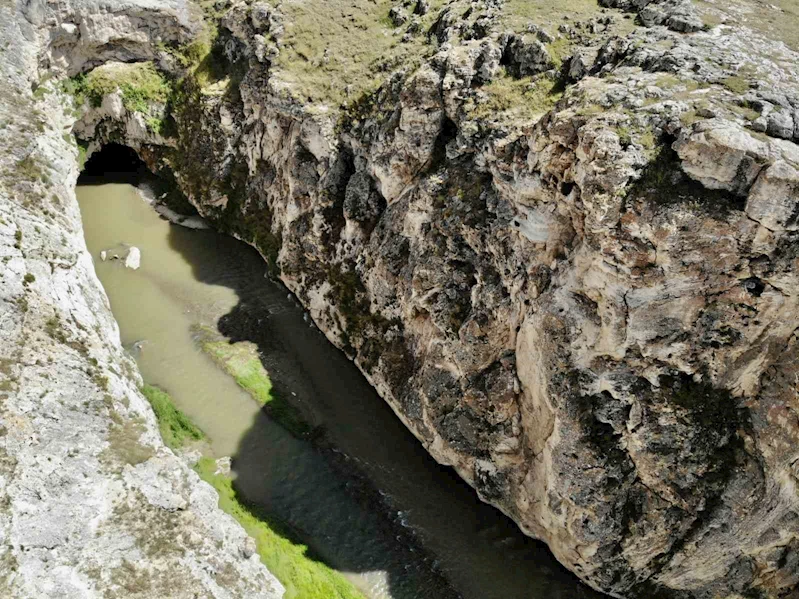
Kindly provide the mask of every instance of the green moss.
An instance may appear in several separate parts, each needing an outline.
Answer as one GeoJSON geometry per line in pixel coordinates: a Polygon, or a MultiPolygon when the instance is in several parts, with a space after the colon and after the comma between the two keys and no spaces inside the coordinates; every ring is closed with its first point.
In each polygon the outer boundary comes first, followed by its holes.
{"type": "Polygon", "coordinates": [[[217,474],[215,460],[208,458],[202,458],[195,467],[201,478],[213,486],[219,495],[219,507],[238,521],[245,530],[255,541],[261,560],[286,588],[285,599],[364,599],[362,594],[340,574],[322,563],[311,558],[306,546],[294,542],[282,532],[280,524],[241,498],[229,477],[217,474]]]}
{"type": "Polygon", "coordinates": [[[95,107],[101,106],[104,97],[119,90],[121,91],[123,104],[127,110],[134,112],[149,113],[153,104],[166,104],[172,87],[151,62],[126,64],[110,63],[96,68],[86,75],[76,76],[64,84],[64,90],[74,96],[79,105],[86,99],[95,107]]]}
{"type": "Polygon", "coordinates": [[[174,405],[172,398],[165,391],[150,385],[144,385],[141,390],[142,394],[146,397],[152,407],[157,419],[160,432],[165,444],[173,450],[181,448],[189,443],[205,439],[204,433],[190,421],[188,417],[174,405]]]}
{"type": "Polygon", "coordinates": [[[85,142],[77,141],[78,155],[78,168],[82,171],[84,167],[87,160],[88,150],[88,146],[85,142]]]}
{"type": "Polygon", "coordinates": [[[227,341],[202,340],[201,344],[204,350],[229,374],[233,377],[239,386],[250,394],[259,404],[263,405],[266,413],[275,421],[297,437],[303,437],[311,432],[311,428],[303,419],[301,413],[276,391],[269,376],[262,363],[257,348],[254,344],[246,342],[231,343],[227,341]]]}
{"type": "Polygon", "coordinates": [[[31,273],[26,273],[24,276],[24,284],[28,285],[33,283],[36,280],[34,275],[31,273]]]}
{"type": "MultiPolygon", "coordinates": [[[[249,504],[239,496],[230,477],[216,473],[216,462],[212,457],[202,457],[195,467],[201,478],[214,487],[219,496],[219,507],[235,518],[255,541],[261,560],[286,588],[285,599],[365,599],[340,573],[309,557],[307,547],[292,541],[280,523],[256,507],[249,504]]],[[[146,384],[141,390],[153,407],[164,442],[174,450],[205,438],[203,432],[175,407],[169,395],[155,387],[146,384]]],[[[153,451],[137,443],[143,428],[139,421],[126,422],[113,411],[114,424],[109,437],[113,454],[127,463],[135,464],[149,458],[153,451]]],[[[264,379],[243,353],[232,358],[241,368],[244,380],[263,397],[272,397],[271,402],[276,401],[268,379],[264,379]]],[[[150,539],[147,546],[148,554],[153,553],[154,540],[150,539]]]]}

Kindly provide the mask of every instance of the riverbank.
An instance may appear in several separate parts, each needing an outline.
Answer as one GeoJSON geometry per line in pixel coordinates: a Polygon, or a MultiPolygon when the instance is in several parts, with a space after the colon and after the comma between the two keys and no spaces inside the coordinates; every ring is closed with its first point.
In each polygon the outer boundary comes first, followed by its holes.
{"type": "MultiPolygon", "coordinates": [[[[95,267],[108,295],[125,345],[133,349],[144,379],[167,391],[195,428],[204,430],[207,459],[232,458],[229,477],[209,479],[221,494],[222,503],[244,521],[245,529],[263,538],[264,550],[288,593],[310,596],[348,597],[362,595],[370,599],[407,599],[429,591],[442,598],[458,597],[445,580],[432,571],[422,549],[412,541],[395,548],[396,539],[408,537],[385,513],[365,498],[363,478],[355,489],[355,476],[333,468],[326,456],[318,451],[310,435],[314,414],[287,401],[299,395],[280,378],[273,379],[264,367],[259,348],[253,342],[225,337],[219,330],[240,310],[246,309],[252,324],[271,318],[283,319],[293,306],[285,297],[285,290],[264,279],[261,261],[239,242],[210,231],[194,230],[170,224],[129,184],[105,184],[88,176],[78,190],[88,246],[96,258],[108,247],[131,245],[141,249],[141,267],[134,271],[117,262],[95,259],[95,267]],[[316,564],[301,559],[308,546],[316,564]],[[405,579],[396,581],[401,570],[405,579]]],[[[174,413],[166,410],[166,421],[182,429],[174,413]]],[[[311,393],[300,391],[306,405],[315,401],[311,393]]],[[[317,331],[317,341],[327,344],[317,331]]]]}
{"type": "MultiPolygon", "coordinates": [[[[219,460],[204,455],[197,458],[194,468],[201,478],[215,489],[218,495],[220,509],[236,519],[254,542],[254,548],[263,563],[280,581],[286,590],[284,599],[363,599],[363,595],[358,591],[343,577],[320,562],[309,557],[307,547],[292,541],[285,532],[280,532],[281,525],[242,500],[236,492],[233,479],[229,476],[229,464],[225,464],[226,457],[219,460]]],[[[152,406],[163,438],[168,447],[180,455],[189,450],[196,450],[198,445],[207,440],[205,434],[180,411],[166,392],[155,387],[145,385],[141,390],[152,406]]]]}

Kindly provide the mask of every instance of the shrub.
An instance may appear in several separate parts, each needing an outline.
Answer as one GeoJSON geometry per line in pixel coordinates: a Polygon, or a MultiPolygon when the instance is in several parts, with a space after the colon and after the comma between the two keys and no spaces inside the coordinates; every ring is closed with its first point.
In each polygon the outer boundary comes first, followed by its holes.
{"type": "Polygon", "coordinates": [[[123,104],[128,111],[147,113],[152,104],[166,104],[172,88],[151,62],[143,63],[123,64],[113,63],[98,67],[86,75],[78,75],[64,84],[64,90],[74,96],[79,104],[88,99],[92,106],[99,107],[106,95],[113,93],[117,90],[121,91],[123,104]]]}

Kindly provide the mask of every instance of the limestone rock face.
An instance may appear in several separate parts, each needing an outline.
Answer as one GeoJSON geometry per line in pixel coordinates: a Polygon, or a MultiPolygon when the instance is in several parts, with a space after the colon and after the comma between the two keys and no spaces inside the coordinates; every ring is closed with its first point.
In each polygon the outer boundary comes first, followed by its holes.
{"type": "Polygon", "coordinates": [[[200,22],[198,18],[199,8],[184,0],[125,0],[110,2],[95,0],[68,0],[64,2],[50,2],[46,0],[33,0],[22,4],[22,16],[29,25],[28,34],[37,37],[44,51],[38,57],[46,67],[74,74],[110,60],[129,62],[155,58],[157,43],[186,42],[192,38],[200,22]]]}
{"type": "MultiPolygon", "coordinates": [[[[205,94],[177,113],[177,149],[196,160],[169,160],[183,189],[205,217],[255,245],[309,310],[319,327],[356,362],[395,411],[438,461],[452,465],[484,498],[512,516],[527,533],[545,540],[559,559],[592,586],[620,597],[727,597],[762,591],[777,597],[799,582],[794,539],[799,532],[797,392],[796,152],[783,126],[773,137],[757,134],[723,84],[750,33],[698,33],[690,3],[650,3],[645,24],[624,39],[603,36],[611,17],[563,29],[581,43],[563,68],[574,84],[544,116],[504,125],[469,112],[483,85],[499,76],[529,76],[554,68],[540,35],[475,34],[474,22],[491,31],[483,16],[460,20],[458,6],[443,8],[432,31],[440,51],[417,69],[388,81],[346,126],[285,96],[280,69],[254,58],[239,88],[241,100],[205,94]]],[[[797,73],[776,68],[774,80],[752,92],[749,107],[782,102],[794,111],[799,101],[779,80],[794,81],[797,73]]],[[[232,26],[225,47],[253,47],[244,26],[232,26]]],[[[165,165],[156,142],[145,154],[155,169],[165,165]]]]}
{"type": "Polygon", "coordinates": [[[31,93],[41,77],[40,61],[68,70],[80,68],[81,61],[98,62],[108,58],[141,58],[151,56],[158,35],[190,35],[181,19],[189,6],[179,2],[33,2],[0,5],[0,75],[4,88],[0,95],[0,144],[0,314],[0,596],[5,598],[194,597],[278,599],[284,590],[253,553],[252,542],[238,524],[217,507],[217,493],[162,443],[151,407],[138,390],[141,381],[135,366],[121,348],[118,329],[84,243],[74,186],[77,176],[77,147],[63,134],[74,122],[66,113],[65,98],[52,87],[44,95],[31,93]]]}
{"type": "Polygon", "coordinates": [[[241,76],[233,94],[188,79],[173,138],[127,137],[129,116],[87,110],[75,129],[97,143],[119,138],[136,148],[154,170],[168,170],[207,221],[253,244],[307,308],[322,331],[349,355],[435,459],[452,466],[483,498],[509,514],[528,534],[546,540],[558,559],[590,585],[621,598],[787,597],[799,585],[799,412],[797,180],[799,141],[782,115],[799,112],[797,53],[744,27],[703,30],[697,6],[687,1],[602,1],[607,11],[581,21],[561,22],[556,31],[500,31],[501,2],[455,0],[431,11],[430,56],[388,77],[377,91],[351,102],[343,115],[328,104],[306,105],[280,37],[290,3],[254,13],[246,2],[233,2],[222,20],[217,50],[241,76]],[[497,90],[521,90],[515,101],[487,105],[497,90]],[[635,12],[644,26],[613,27],[625,19],[621,11],[635,12]],[[572,55],[554,58],[567,40],[572,55]]]}

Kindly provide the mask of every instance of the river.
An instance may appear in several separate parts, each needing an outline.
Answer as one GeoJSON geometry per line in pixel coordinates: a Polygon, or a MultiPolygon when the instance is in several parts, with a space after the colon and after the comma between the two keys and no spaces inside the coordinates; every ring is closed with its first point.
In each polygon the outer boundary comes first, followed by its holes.
{"type": "Polygon", "coordinates": [[[213,457],[231,456],[237,489],[249,500],[285,524],[325,562],[342,573],[370,599],[576,599],[595,596],[555,561],[545,546],[523,535],[510,519],[479,501],[475,493],[449,469],[438,465],[406,429],[351,362],[318,331],[285,288],[267,279],[262,258],[249,246],[209,230],[193,230],[171,224],[159,217],[133,184],[103,183],[96,178],[77,187],[86,240],[120,328],[123,345],[133,349],[144,380],[167,390],[177,404],[208,436],[213,457]],[[311,441],[294,437],[270,419],[255,401],[197,345],[197,325],[213,329],[230,340],[256,343],[262,361],[273,382],[321,433],[311,441]],[[118,260],[100,260],[100,251],[123,247],[125,243],[141,249],[141,269],[129,270],[118,260]]]}

